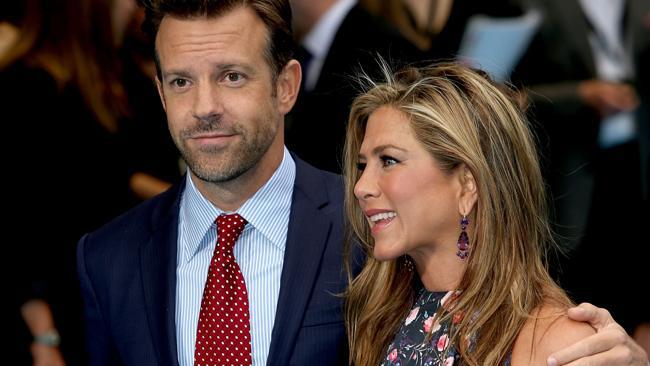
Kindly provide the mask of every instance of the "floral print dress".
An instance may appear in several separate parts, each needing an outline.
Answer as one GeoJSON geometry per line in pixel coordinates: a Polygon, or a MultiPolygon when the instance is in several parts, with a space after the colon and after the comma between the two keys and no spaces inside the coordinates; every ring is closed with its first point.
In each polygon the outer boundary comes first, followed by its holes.
{"type": "MultiPolygon", "coordinates": [[[[459,295],[461,291],[431,292],[422,287],[417,294],[416,301],[393,340],[388,347],[385,357],[381,361],[380,366],[451,366],[460,364],[460,356],[453,344],[450,344],[450,336],[454,325],[460,322],[462,316],[454,315],[450,320],[440,323],[435,316],[437,310],[441,307],[445,308],[449,303],[459,295]],[[427,337],[430,331],[432,337],[427,337]]],[[[504,366],[510,366],[510,356],[509,354],[504,366]]]]}
{"type": "Polygon", "coordinates": [[[422,287],[419,291],[414,304],[394,339],[388,347],[387,352],[380,365],[385,366],[450,366],[458,363],[459,356],[454,346],[449,343],[451,327],[457,319],[447,322],[440,323],[435,316],[436,312],[440,306],[444,307],[451,299],[460,293],[456,291],[442,292],[431,292],[422,287]],[[427,337],[431,330],[433,336],[427,337]]]}

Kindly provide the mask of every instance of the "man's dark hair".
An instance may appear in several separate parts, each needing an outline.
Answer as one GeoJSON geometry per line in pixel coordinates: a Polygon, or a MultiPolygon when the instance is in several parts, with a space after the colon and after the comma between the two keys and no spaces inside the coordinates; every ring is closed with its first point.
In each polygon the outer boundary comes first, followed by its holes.
{"type": "MultiPolygon", "coordinates": [[[[162,19],[167,15],[182,19],[197,17],[216,17],[224,14],[238,7],[250,7],[264,23],[269,33],[269,37],[265,53],[265,57],[271,68],[274,81],[287,62],[293,58],[294,44],[291,23],[291,8],[288,0],[138,0],[140,6],[144,7],[146,15],[142,28],[154,44],[162,19]]],[[[155,55],[158,78],[162,81],[159,59],[156,50],[155,55]]]]}

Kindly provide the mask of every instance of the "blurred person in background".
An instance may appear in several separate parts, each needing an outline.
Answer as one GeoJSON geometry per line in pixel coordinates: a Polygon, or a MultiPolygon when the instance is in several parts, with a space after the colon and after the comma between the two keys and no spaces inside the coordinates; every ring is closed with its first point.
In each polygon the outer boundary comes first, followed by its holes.
{"type": "Polygon", "coordinates": [[[646,0],[546,0],[531,2],[545,15],[542,25],[513,76],[514,81],[529,88],[532,104],[531,117],[538,121],[545,156],[546,174],[555,205],[555,229],[566,246],[572,250],[567,261],[558,265],[561,284],[576,298],[608,308],[627,330],[641,340],[644,331],[634,329],[650,320],[650,303],[632,294],[648,288],[647,258],[650,253],[650,246],[641,224],[650,222],[648,200],[649,184],[650,115],[648,111],[650,79],[650,3],[646,0]]]}
{"type": "MultiPolygon", "coordinates": [[[[167,120],[159,98],[155,84],[156,69],[153,57],[153,46],[150,41],[141,30],[141,26],[144,19],[144,10],[138,6],[131,15],[127,25],[120,51],[123,67],[124,85],[128,95],[130,103],[131,122],[124,127],[133,174],[130,179],[130,186],[136,196],[140,199],[148,199],[160,193],[169,188],[171,184],[179,180],[184,168],[184,163],[181,159],[166,126],[167,120]]],[[[121,0],[125,2],[135,3],[133,0],[121,0]]]]}
{"type": "Polygon", "coordinates": [[[121,81],[120,64],[116,50],[124,30],[119,22],[131,9],[127,1],[27,0],[14,3],[17,37],[0,57],[0,102],[5,126],[3,152],[9,173],[6,206],[9,216],[5,223],[8,237],[23,239],[9,245],[8,260],[15,262],[11,292],[11,324],[15,324],[15,345],[10,351],[11,364],[44,366],[79,365],[84,363],[81,329],[81,308],[75,273],[74,256],[76,243],[82,234],[97,227],[133,203],[128,184],[129,170],[120,133],[128,115],[127,98],[121,81]]]}
{"type": "Polygon", "coordinates": [[[514,17],[522,15],[522,8],[519,0],[495,0],[489,1],[467,0],[360,0],[360,3],[372,13],[383,17],[399,29],[406,38],[427,54],[426,58],[432,60],[454,58],[459,50],[466,26],[470,18],[475,15],[485,15],[491,17],[514,17]]]}
{"type": "Polygon", "coordinates": [[[422,56],[418,49],[402,36],[399,31],[382,18],[372,15],[355,0],[291,0],[295,37],[300,46],[296,55],[303,69],[302,84],[296,105],[287,118],[287,146],[305,160],[319,168],[334,172],[341,172],[341,157],[345,136],[345,129],[351,103],[358,92],[352,78],[361,69],[372,75],[379,75],[379,68],[376,61],[377,54],[397,65],[421,60],[422,56]]]}

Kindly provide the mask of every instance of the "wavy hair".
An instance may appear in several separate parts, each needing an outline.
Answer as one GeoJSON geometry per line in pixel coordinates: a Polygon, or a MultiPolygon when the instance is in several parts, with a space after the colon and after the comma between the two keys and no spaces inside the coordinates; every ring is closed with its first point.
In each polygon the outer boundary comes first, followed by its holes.
{"type": "Polygon", "coordinates": [[[110,15],[112,0],[24,0],[24,17],[19,22],[19,37],[0,59],[0,70],[22,60],[29,66],[41,68],[51,75],[61,89],[73,84],[78,90],[89,109],[104,128],[116,133],[120,119],[128,114],[126,95],[120,76],[120,62],[115,48],[110,15]]]}
{"type": "Polygon", "coordinates": [[[358,237],[367,257],[365,266],[346,291],[346,324],[350,346],[350,362],[358,366],[377,365],[415,299],[414,273],[406,270],[402,260],[378,261],[372,257],[373,243],[368,224],[355,198],[354,187],[361,173],[355,166],[369,116],[381,106],[389,106],[405,114],[416,137],[444,171],[450,172],[463,163],[471,172],[477,184],[478,199],[475,207],[470,240],[472,248],[459,288],[461,294],[445,314],[440,308],[438,316],[448,317],[464,314],[452,335],[452,342],[459,351],[464,363],[471,365],[503,365],[519,332],[535,308],[547,302],[567,308],[571,303],[562,289],[557,286],[548,273],[545,254],[553,242],[548,220],[546,195],[537,155],[534,137],[520,108],[509,91],[493,82],[484,73],[453,63],[443,63],[421,68],[410,67],[392,75],[385,66],[386,82],[369,84],[366,92],[356,98],[351,108],[344,159],[344,172],[346,181],[345,206],[352,235],[358,237]]]}

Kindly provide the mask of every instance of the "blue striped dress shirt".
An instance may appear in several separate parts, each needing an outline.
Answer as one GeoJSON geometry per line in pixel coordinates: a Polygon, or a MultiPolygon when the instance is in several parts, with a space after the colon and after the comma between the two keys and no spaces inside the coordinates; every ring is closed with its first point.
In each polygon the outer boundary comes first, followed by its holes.
{"type": "MultiPolygon", "coordinates": [[[[274,322],[280,285],[293,188],[295,179],[295,162],[285,147],[283,160],[269,181],[236,211],[249,222],[234,247],[234,254],[243,274],[249,295],[253,365],[266,365],[274,322]]],[[[179,366],[193,366],[196,333],[203,290],[217,237],[215,220],[223,211],[215,207],[199,192],[188,174],[186,186],[180,203],[177,267],[176,308],[175,317],[179,366]]]]}

